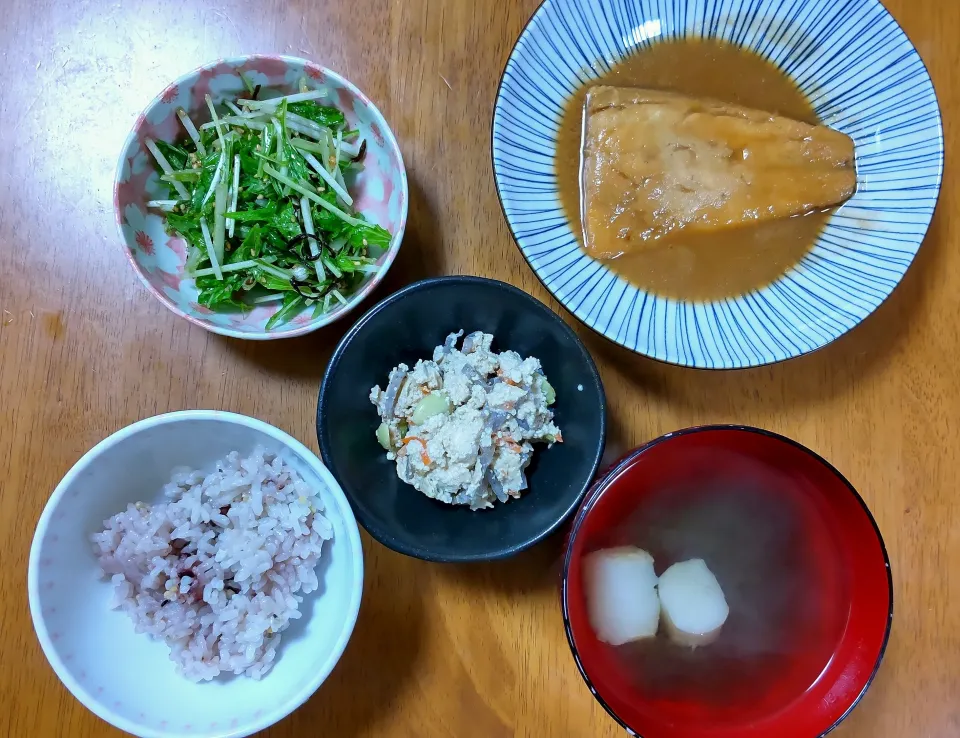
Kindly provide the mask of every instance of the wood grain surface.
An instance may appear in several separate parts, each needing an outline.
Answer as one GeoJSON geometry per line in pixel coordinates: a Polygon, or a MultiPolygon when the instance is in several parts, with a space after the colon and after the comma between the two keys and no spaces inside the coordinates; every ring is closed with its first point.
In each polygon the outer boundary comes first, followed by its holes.
{"type": "MultiPolygon", "coordinates": [[[[27,558],[34,526],[51,490],[81,454],[112,431],[152,414],[187,408],[219,408],[253,415],[287,430],[316,450],[314,417],[320,373],[349,320],[283,344],[220,339],[176,317],[145,291],[125,261],[114,226],[111,185],[121,144],[141,108],[174,77],[214,57],[258,51],[307,56],[344,74],[369,94],[389,120],[401,144],[411,181],[410,223],[398,260],[374,300],[419,277],[455,273],[481,274],[512,282],[559,309],[537,282],[512,241],[496,199],[490,156],[490,122],[499,77],[515,40],[538,3],[534,0],[168,0],[164,2],[88,0],[5,0],[0,6],[0,556],[0,736],[88,738],[121,734],[88,712],[59,684],[32,631],[26,596],[27,558]]],[[[918,258],[893,296],[859,328],[818,353],[770,368],[714,374],[669,367],[627,353],[574,324],[600,365],[612,411],[611,455],[675,428],[714,421],[755,424],[791,436],[826,456],[857,486],[877,517],[894,567],[896,616],[887,656],[872,690],[836,735],[846,738],[947,738],[960,735],[960,443],[960,319],[960,44],[960,3],[955,0],[885,0],[930,67],[944,115],[947,151],[946,176],[936,218],[918,258]]],[[[559,536],[510,562],[479,566],[431,566],[390,552],[364,537],[367,570],[365,598],[353,640],[332,677],[306,705],[263,735],[273,738],[325,735],[343,738],[603,738],[623,735],[583,685],[567,649],[558,604],[559,536]]]]}

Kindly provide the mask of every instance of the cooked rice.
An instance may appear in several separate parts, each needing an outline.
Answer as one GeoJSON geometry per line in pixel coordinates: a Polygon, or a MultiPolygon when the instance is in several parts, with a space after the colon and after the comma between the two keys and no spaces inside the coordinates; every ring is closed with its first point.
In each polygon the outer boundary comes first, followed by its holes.
{"type": "Polygon", "coordinates": [[[139,502],[104,522],[105,530],[92,536],[102,571],[115,585],[114,607],[122,608],[133,620],[137,631],[167,642],[178,671],[192,681],[209,680],[226,671],[259,679],[273,666],[282,630],[299,617],[300,597],[319,588],[314,569],[324,540],[332,539],[333,532],[316,489],[311,488],[294,469],[281,458],[258,448],[247,458],[234,451],[217,464],[217,470],[209,474],[194,470],[175,470],[164,490],[168,502],[152,505],[139,502]]]}

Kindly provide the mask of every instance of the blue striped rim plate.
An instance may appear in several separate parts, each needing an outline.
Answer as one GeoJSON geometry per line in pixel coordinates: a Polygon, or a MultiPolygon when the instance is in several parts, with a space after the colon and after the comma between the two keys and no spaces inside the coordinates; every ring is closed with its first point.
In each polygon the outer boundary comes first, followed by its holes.
{"type": "Polygon", "coordinates": [[[522,254],[554,297],[588,326],[626,348],[666,362],[693,367],[721,369],[749,367],[785,360],[823,347],[862,321],[893,291],[914,258],[932,219],[941,181],[944,154],[941,118],[932,82],[915,48],[878,0],[545,0],[520,36],[503,73],[494,112],[492,144],[496,184],[505,215],[522,254]],[[720,38],[759,53],[794,78],[822,118],[856,140],[859,192],[833,216],[815,247],[797,266],[773,284],[740,297],[702,304],[662,298],[631,286],[582,251],[559,202],[553,159],[563,103],[577,87],[631,52],[666,38],[720,38]]]}

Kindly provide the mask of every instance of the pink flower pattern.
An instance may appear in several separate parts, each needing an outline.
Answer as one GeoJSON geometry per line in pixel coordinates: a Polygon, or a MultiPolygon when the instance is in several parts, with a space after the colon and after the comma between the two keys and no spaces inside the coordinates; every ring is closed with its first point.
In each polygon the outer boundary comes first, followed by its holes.
{"type": "Polygon", "coordinates": [[[179,94],[179,87],[174,83],[165,89],[161,96],[161,102],[168,104],[176,100],[179,94]]]}
{"type": "Polygon", "coordinates": [[[171,290],[178,291],[180,286],[181,278],[179,274],[175,274],[161,270],[156,272],[162,284],[170,288],[171,290]]]}
{"type": "Polygon", "coordinates": [[[166,242],[166,246],[168,249],[179,257],[179,264],[184,265],[187,257],[186,252],[186,245],[183,239],[179,237],[169,237],[166,242]]]}
{"type": "Polygon", "coordinates": [[[137,244],[144,253],[148,255],[154,255],[154,244],[149,235],[142,231],[137,231],[135,235],[135,240],[137,244]]]}

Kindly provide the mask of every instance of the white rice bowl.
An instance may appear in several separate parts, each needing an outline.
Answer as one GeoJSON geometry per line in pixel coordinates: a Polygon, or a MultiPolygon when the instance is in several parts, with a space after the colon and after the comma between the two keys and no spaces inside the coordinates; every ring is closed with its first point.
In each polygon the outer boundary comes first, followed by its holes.
{"type": "MultiPolygon", "coordinates": [[[[192,411],[149,418],[115,433],[86,454],[57,486],[40,519],[31,552],[28,582],[32,617],[43,650],[60,679],[85,706],[123,731],[151,738],[179,736],[238,738],[266,728],[302,704],[328,676],[347,645],[359,610],[363,573],[359,531],[347,501],[330,473],[306,447],[276,428],[248,417],[212,411],[192,411]],[[204,580],[202,589],[187,570],[170,571],[186,560],[170,551],[170,535],[197,542],[192,571],[204,580]],[[163,490],[178,467],[200,472],[175,481],[184,484],[167,497],[163,490]],[[229,532],[210,539],[229,498],[229,532]],[[251,479],[252,475],[266,493],[261,512],[251,479]],[[177,576],[169,605],[162,605],[171,573],[177,576]],[[239,451],[219,474],[216,465],[235,451],[239,451]],[[263,462],[253,455],[258,446],[267,455],[263,462]]],[[[190,545],[180,548],[190,558],[190,545]]]]}
{"type": "Polygon", "coordinates": [[[92,536],[101,569],[115,587],[115,604],[130,616],[138,632],[166,641],[179,672],[192,681],[213,679],[223,670],[259,679],[272,667],[283,631],[292,620],[300,619],[301,595],[315,591],[319,584],[314,570],[324,541],[332,538],[333,528],[324,516],[322,499],[282,457],[259,448],[246,458],[234,450],[207,475],[199,470],[177,470],[163,491],[168,500],[151,506],[140,501],[104,522],[105,529],[92,536]]]}

